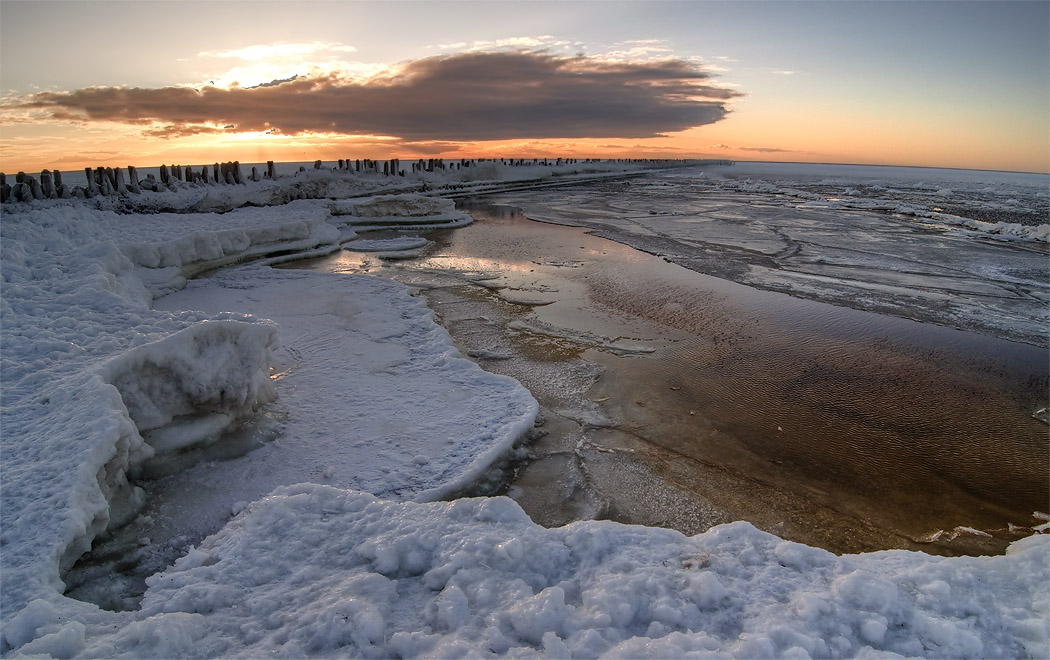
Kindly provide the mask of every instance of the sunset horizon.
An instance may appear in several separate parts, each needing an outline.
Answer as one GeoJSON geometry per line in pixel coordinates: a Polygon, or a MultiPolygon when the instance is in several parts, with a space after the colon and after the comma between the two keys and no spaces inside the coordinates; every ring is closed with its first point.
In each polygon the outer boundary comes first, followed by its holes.
{"type": "Polygon", "coordinates": [[[175,164],[335,161],[342,158],[654,158],[855,164],[1050,173],[1050,35],[1050,4],[1037,2],[853,3],[537,3],[299,3],[294,15],[275,3],[218,3],[199,21],[173,3],[49,2],[2,1],[2,95],[0,99],[0,171],[75,170],[102,165],[148,167],[175,164]]]}
{"type": "Polygon", "coordinates": [[[0,0],[0,577],[0,659],[16,658],[1028,658],[1050,658],[1050,148],[1050,0],[0,0]]]}

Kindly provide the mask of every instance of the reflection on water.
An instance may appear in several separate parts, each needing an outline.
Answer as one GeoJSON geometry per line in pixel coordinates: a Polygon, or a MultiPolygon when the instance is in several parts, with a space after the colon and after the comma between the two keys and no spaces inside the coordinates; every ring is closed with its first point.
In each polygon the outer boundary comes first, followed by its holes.
{"type": "MultiPolygon", "coordinates": [[[[529,492],[553,480],[568,491],[591,488],[589,497],[604,504],[583,507],[586,497],[564,495],[576,516],[601,515],[630,522],[675,526],[692,533],[699,526],[741,517],[788,538],[846,552],[901,546],[948,553],[997,551],[1022,534],[1009,527],[1035,525],[1031,512],[1048,510],[1047,426],[1030,415],[1045,403],[1048,386],[1047,349],[757,290],[691,271],[576,229],[533,223],[509,208],[467,204],[477,225],[430,236],[437,244],[423,259],[389,264],[349,251],[309,265],[318,270],[379,273],[421,287],[459,345],[475,352],[487,369],[513,375],[531,389],[548,412],[551,427],[573,441],[552,444],[542,479],[522,477],[509,491],[527,505],[529,492]],[[960,527],[976,528],[994,537],[966,534],[951,543],[921,544],[923,537],[960,527]],[[608,349],[626,343],[649,352],[623,354],[608,349]],[[649,499],[638,494],[648,488],[661,490],[649,499]],[[566,479],[574,464],[582,478],[566,479]],[[543,355],[562,362],[543,366],[543,355]],[[659,475],[665,486],[653,486],[652,475],[659,475]]],[[[565,521],[538,510],[529,513],[553,523],[565,521]]]]}

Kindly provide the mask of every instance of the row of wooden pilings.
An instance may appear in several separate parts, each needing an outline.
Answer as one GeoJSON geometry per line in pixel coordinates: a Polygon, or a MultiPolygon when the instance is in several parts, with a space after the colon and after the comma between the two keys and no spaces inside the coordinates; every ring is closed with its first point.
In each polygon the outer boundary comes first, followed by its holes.
{"type": "MultiPolygon", "coordinates": [[[[568,164],[580,162],[576,159],[508,159],[504,158],[496,159],[466,159],[450,160],[446,163],[445,158],[433,158],[425,159],[421,158],[411,164],[411,173],[459,169],[475,166],[484,162],[494,162],[498,160],[501,164],[511,166],[542,165],[547,166],[568,164]]],[[[387,161],[367,159],[359,159],[352,161],[348,159],[340,159],[336,169],[342,171],[369,172],[381,173],[387,176],[406,176],[406,170],[400,168],[401,163],[400,159],[396,158],[387,161]]],[[[318,160],[314,162],[314,169],[321,169],[323,165],[322,161],[318,160]]],[[[300,171],[305,171],[306,167],[300,167],[300,171]]]]}
{"type": "MultiPolygon", "coordinates": [[[[86,186],[69,186],[63,183],[61,171],[44,169],[38,178],[19,171],[12,186],[8,184],[6,175],[0,172],[0,202],[26,202],[36,199],[91,198],[98,196],[137,194],[143,191],[157,192],[177,189],[176,181],[196,185],[236,185],[251,181],[277,178],[274,162],[269,160],[263,173],[253,166],[250,175],[244,177],[239,160],[202,166],[162,165],[159,169],[159,179],[151,173],[140,179],[134,166],[127,166],[128,177],[125,181],[123,169],[108,167],[85,168],[86,186]]],[[[454,170],[473,167],[486,162],[498,162],[505,166],[559,166],[572,164],[610,162],[652,164],[684,164],[689,161],[656,159],[619,159],[531,158],[467,159],[421,158],[411,163],[410,173],[414,173],[454,170]]],[[[406,176],[406,170],[401,168],[401,159],[395,158],[387,160],[357,159],[339,159],[335,171],[380,174],[386,176],[406,176]]],[[[314,170],[323,169],[322,160],[314,161],[314,170]]],[[[306,166],[300,166],[299,171],[306,172],[306,166]]]]}
{"type": "MultiPolygon", "coordinates": [[[[140,180],[136,166],[127,166],[128,177],[126,181],[122,168],[107,167],[85,168],[86,186],[69,186],[63,182],[61,171],[44,169],[38,178],[18,171],[13,185],[8,184],[6,175],[0,171],[0,203],[11,201],[26,202],[36,199],[91,198],[101,196],[136,194],[146,191],[176,190],[175,180],[188,183],[208,185],[213,184],[237,185],[246,183],[238,161],[202,166],[198,171],[190,166],[175,165],[171,166],[163,165],[159,168],[159,179],[150,173],[140,180]]],[[[266,176],[272,179],[275,174],[274,165],[271,160],[267,165],[266,176]]],[[[248,180],[258,181],[262,177],[255,166],[248,180]]]]}

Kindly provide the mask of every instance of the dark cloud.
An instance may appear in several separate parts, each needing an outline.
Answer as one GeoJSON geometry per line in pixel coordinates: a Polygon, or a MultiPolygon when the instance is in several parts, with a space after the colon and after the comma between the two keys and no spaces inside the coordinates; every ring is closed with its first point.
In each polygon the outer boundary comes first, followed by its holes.
{"type": "Polygon", "coordinates": [[[130,88],[92,87],[69,92],[41,92],[27,99],[20,107],[47,111],[54,119],[164,125],[152,133],[170,136],[211,132],[211,127],[235,123],[240,131],[264,131],[276,128],[284,134],[324,133],[392,136],[411,141],[463,141],[532,138],[648,138],[716,122],[727,116],[726,102],[740,94],[712,83],[711,75],[692,63],[673,59],[656,62],[612,63],[586,57],[559,57],[539,52],[487,52],[428,58],[411,62],[395,74],[365,82],[349,82],[336,76],[317,78],[298,77],[249,88],[130,88]]]}
{"type": "Polygon", "coordinates": [[[277,79],[267,82],[261,83],[257,85],[247,87],[247,89],[250,89],[262,87],[271,87],[279,85],[284,83],[291,82],[299,78],[298,73],[288,78],[281,79],[277,79]]]}
{"type": "Polygon", "coordinates": [[[173,124],[171,125],[161,126],[144,130],[142,134],[147,137],[166,139],[184,137],[205,134],[220,134],[230,131],[227,129],[204,125],[196,124],[187,124],[177,125],[173,124]]]}

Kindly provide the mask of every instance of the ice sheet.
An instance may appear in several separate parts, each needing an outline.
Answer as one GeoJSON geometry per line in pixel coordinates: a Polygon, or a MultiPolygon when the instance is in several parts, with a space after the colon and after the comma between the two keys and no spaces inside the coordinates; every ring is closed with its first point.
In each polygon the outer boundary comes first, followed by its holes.
{"type": "Polygon", "coordinates": [[[497,197],[496,202],[524,207],[530,218],[592,228],[597,234],[661,256],[690,269],[758,287],[836,304],[993,334],[1044,346],[1050,342],[1050,258],[1050,179],[1045,175],[881,167],[743,163],[732,166],[685,169],[628,181],[602,184],[602,196],[589,189],[513,193],[497,197]]]}

